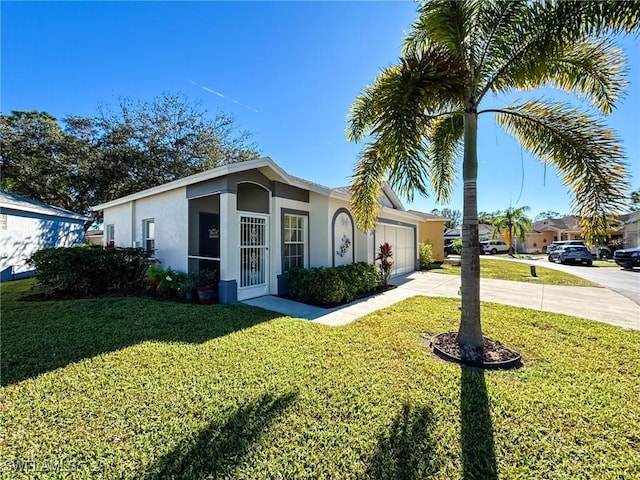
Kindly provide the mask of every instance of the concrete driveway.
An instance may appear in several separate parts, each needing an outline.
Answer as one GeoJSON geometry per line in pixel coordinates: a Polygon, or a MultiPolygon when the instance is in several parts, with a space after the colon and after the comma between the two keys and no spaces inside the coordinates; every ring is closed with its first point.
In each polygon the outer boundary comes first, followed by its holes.
{"type": "Polygon", "coordinates": [[[640,269],[624,270],[618,267],[603,267],[575,265],[563,265],[550,262],[545,258],[541,258],[529,260],[519,259],[513,259],[507,256],[493,256],[492,258],[504,260],[522,262],[565,272],[599,284],[606,288],[622,295],[640,305],[640,269]]]}
{"type": "MultiPolygon", "coordinates": [[[[576,287],[549,285],[488,279],[481,279],[481,300],[543,311],[561,313],[598,321],[626,328],[640,330],[640,306],[632,301],[606,288],[594,287],[576,287]]],[[[312,306],[273,296],[260,297],[242,302],[298,318],[305,318],[321,324],[333,326],[345,325],[367,314],[408,298],[418,295],[459,298],[460,276],[428,272],[413,272],[393,279],[391,283],[398,286],[398,288],[339,307],[328,309],[312,306]]]]}

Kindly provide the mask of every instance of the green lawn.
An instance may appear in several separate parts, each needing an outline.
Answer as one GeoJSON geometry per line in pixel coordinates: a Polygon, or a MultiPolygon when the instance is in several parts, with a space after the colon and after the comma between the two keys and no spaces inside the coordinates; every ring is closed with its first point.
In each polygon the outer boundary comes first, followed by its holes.
{"type": "MultiPolygon", "coordinates": [[[[482,278],[486,278],[534,283],[540,283],[550,285],[579,286],[592,287],[601,287],[597,284],[580,278],[573,275],[548,268],[543,265],[536,265],[536,278],[531,276],[530,265],[525,263],[487,258],[481,256],[480,269],[480,274],[482,278]]],[[[431,272],[460,275],[461,271],[461,267],[447,264],[443,264],[438,268],[432,269],[431,272]]]]}
{"type": "Polygon", "coordinates": [[[370,315],[344,328],[331,328],[244,306],[195,306],[132,298],[30,303],[15,302],[16,296],[29,290],[30,281],[2,284],[2,388],[0,392],[0,469],[9,478],[208,478],[275,479],[279,478],[372,479],[406,478],[469,479],[625,479],[640,478],[640,333],[566,316],[490,304],[483,304],[484,332],[523,353],[524,368],[507,371],[472,371],[435,359],[424,346],[422,336],[457,328],[459,300],[417,297],[370,315]]]}

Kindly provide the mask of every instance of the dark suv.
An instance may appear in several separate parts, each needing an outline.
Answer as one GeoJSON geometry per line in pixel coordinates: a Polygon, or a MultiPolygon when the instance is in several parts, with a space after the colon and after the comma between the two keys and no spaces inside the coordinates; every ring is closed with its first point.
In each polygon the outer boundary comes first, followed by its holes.
{"type": "Polygon", "coordinates": [[[614,253],[614,259],[615,263],[625,269],[631,269],[635,267],[640,267],[640,247],[635,247],[637,248],[633,248],[618,250],[614,253]]]}

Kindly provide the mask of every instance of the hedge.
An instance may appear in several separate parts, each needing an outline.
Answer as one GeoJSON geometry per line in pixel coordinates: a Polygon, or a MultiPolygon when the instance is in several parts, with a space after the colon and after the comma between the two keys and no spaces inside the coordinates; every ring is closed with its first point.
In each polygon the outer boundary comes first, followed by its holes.
{"type": "Polygon", "coordinates": [[[348,265],[335,267],[295,268],[287,271],[287,283],[289,290],[289,295],[293,298],[300,301],[325,306],[350,302],[362,294],[370,292],[377,288],[379,284],[379,274],[375,265],[360,262],[348,265]]]}
{"type": "Polygon", "coordinates": [[[112,292],[137,291],[144,287],[146,270],[150,264],[149,253],[141,248],[112,248],[104,249],[98,246],[89,247],[85,246],[43,249],[33,254],[28,262],[36,268],[35,278],[36,286],[44,290],[48,294],[85,295],[98,295],[112,292]]]}

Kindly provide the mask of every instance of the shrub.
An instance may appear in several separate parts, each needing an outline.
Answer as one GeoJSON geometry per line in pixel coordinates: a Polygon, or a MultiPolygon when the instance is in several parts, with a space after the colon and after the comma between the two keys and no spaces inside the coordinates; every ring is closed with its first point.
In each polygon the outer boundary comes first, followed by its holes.
{"type": "Polygon", "coordinates": [[[44,249],[35,253],[30,257],[29,262],[36,270],[35,279],[36,285],[48,294],[64,294],[85,296],[102,294],[110,292],[121,292],[129,290],[141,290],[144,286],[146,271],[150,265],[149,254],[142,248],[116,248],[104,249],[98,246],[73,247],[44,249]]]}
{"type": "Polygon", "coordinates": [[[338,267],[295,268],[287,271],[287,281],[290,295],[297,300],[318,305],[330,305],[349,302],[353,300],[359,295],[374,290],[378,284],[378,274],[375,266],[362,262],[338,267]]]}
{"type": "Polygon", "coordinates": [[[434,262],[433,255],[433,249],[431,244],[425,243],[419,243],[419,253],[420,269],[426,269],[434,262]]]}
{"type": "Polygon", "coordinates": [[[379,266],[381,278],[381,284],[386,287],[391,274],[391,268],[394,263],[391,259],[393,255],[392,247],[387,241],[379,246],[379,250],[378,254],[374,259],[380,262],[379,266]]]}
{"type": "Polygon", "coordinates": [[[453,241],[453,247],[456,253],[456,254],[460,255],[462,251],[462,240],[458,238],[453,241]]]}

